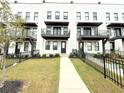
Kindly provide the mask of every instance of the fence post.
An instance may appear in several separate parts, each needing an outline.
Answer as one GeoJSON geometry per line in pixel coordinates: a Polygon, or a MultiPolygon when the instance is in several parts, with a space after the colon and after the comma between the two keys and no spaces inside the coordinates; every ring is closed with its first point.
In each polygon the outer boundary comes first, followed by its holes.
{"type": "Polygon", "coordinates": [[[104,77],[106,80],[106,67],[105,60],[105,56],[103,57],[104,65],[104,77]]]}
{"type": "Polygon", "coordinates": [[[103,50],[103,55],[104,67],[104,78],[106,78],[106,68],[105,65],[106,67],[105,60],[106,62],[105,57],[105,44],[104,40],[102,40],[103,50]]]}

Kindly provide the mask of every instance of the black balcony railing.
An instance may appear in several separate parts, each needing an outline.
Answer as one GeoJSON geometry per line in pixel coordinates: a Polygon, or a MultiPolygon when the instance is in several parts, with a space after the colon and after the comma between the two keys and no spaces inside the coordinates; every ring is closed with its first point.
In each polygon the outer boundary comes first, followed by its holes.
{"type": "Polygon", "coordinates": [[[53,31],[42,30],[42,32],[41,36],[45,39],[62,39],[63,41],[63,39],[67,40],[70,36],[70,30],[69,30],[66,32],[63,31],[63,34],[62,31],[54,33],[55,32],[53,31]],[[53,33],[51,33],[52,31],[53,33]]]}
{"type": "Polygon", "coordinates": [[[77,39],[79,40],[83,40],[81,39],[86,40],[100,40],[104,39],[109,38],[109,32],[108,34],[107,30],[100,30],[96,33],[92,33],[92,32],[84,34],[77,34],[77,39]]]}

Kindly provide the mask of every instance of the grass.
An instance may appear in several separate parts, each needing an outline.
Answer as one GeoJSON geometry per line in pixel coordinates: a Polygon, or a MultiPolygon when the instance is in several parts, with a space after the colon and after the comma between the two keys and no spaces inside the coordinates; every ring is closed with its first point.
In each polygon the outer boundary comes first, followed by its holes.
{"type": "MultiPolygon", "coordinates": [[[[5,59],[6,65],[6,67],[8,67],[14,64],[15,63],[16,63],[20,60],[18,59],[5,59]]],[[[1,59],[0,61],[0,69],[1,67],[1,59]]]]}
{"type": "Polygon", "coordinates": [[[90,66],[80,60],[81,59],[75,58],[70,59],[72,60],[72,62],[74,65],[80,76],[87,86],[91,92],[92,93],[124,93],[124,89],[123,89],[116,85],[110,80],[104,79],[104,77],[101,73],[94,69],[90,66]]]}
{"type": "Polygon", "coordinates": [[[22,93],[57,93],[58,91],[59,72],[59,58],[54,58],[50,59],[32,59],[26,60],[26,61],[16,65],[16,66],[12,68],[13,67],[7,68],[7,80],[20,80],[24,81],[24,86],[22,90],[22,93]]]}

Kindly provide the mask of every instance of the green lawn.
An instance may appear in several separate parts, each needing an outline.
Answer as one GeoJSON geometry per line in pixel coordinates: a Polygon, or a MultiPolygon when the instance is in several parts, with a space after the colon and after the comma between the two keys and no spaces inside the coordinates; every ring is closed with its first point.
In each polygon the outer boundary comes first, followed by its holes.
{"type": "Polygon", "coordinates": [[[72,60],[72,62],[74,65],[80,76],[87,86],[91,92],[92,93],[124,93],[124,89],[122,89],[118,86],[114,84],[111,80],[104,79],[104,76],[100,73],[85,63],[80,60],[81,59],[75,58],[70,59],[72,60]]]}
{"type": "Polygon", "coordinates": [[[59,66],[60,62],[59,64],[60,59],[58,58],[55,58],[51,59],[31,59],[27,60],[24,62],[18,64],[14,67],[13,68],[11,67],[7,68],[7,80],[23,80],[24,82],[24,86],[22,91],[24,91],[21,93],[56,93],[58,92],[59,76],[59,66]]]}
{"type": "MultiPolygon", "coordinates": [[[[16,63],[20,60],[18,59],[5,59],[6,63],[6,67],[8,67],[14,64],[15,63],[16,63]]],[[[1,67],[1,59],[0,61],[0,69],[1,67]]]]}

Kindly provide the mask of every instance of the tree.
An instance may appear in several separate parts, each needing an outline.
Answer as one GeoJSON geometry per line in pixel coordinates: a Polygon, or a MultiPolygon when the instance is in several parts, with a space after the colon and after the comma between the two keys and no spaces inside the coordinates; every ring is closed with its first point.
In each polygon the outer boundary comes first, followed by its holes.
{"type": "Polygon", "coordinates": [[[2,47],[4,51],[2,58],[1,65],[2,63],[2,79],[0,83],[0,87],[2,87],[3,86],[6,79],[6,67],[5,69],[6,62],[5,60],[8,53],[8,49],[10,42],[16,40],[20,37],[20,39],[18,39],[19,40],[21,40],[22,39],[24,34],[23,35],[24,27],[22,23],[23,23],[23,20],[19,17],[17,15],[13,15],[11,11],[11,9],[9,5],[9,2],[6,0],[0,0],[0,3],[2,7],[0,9],[0,15],[1,13],[0,18],[0,47],[2,47]]]}

